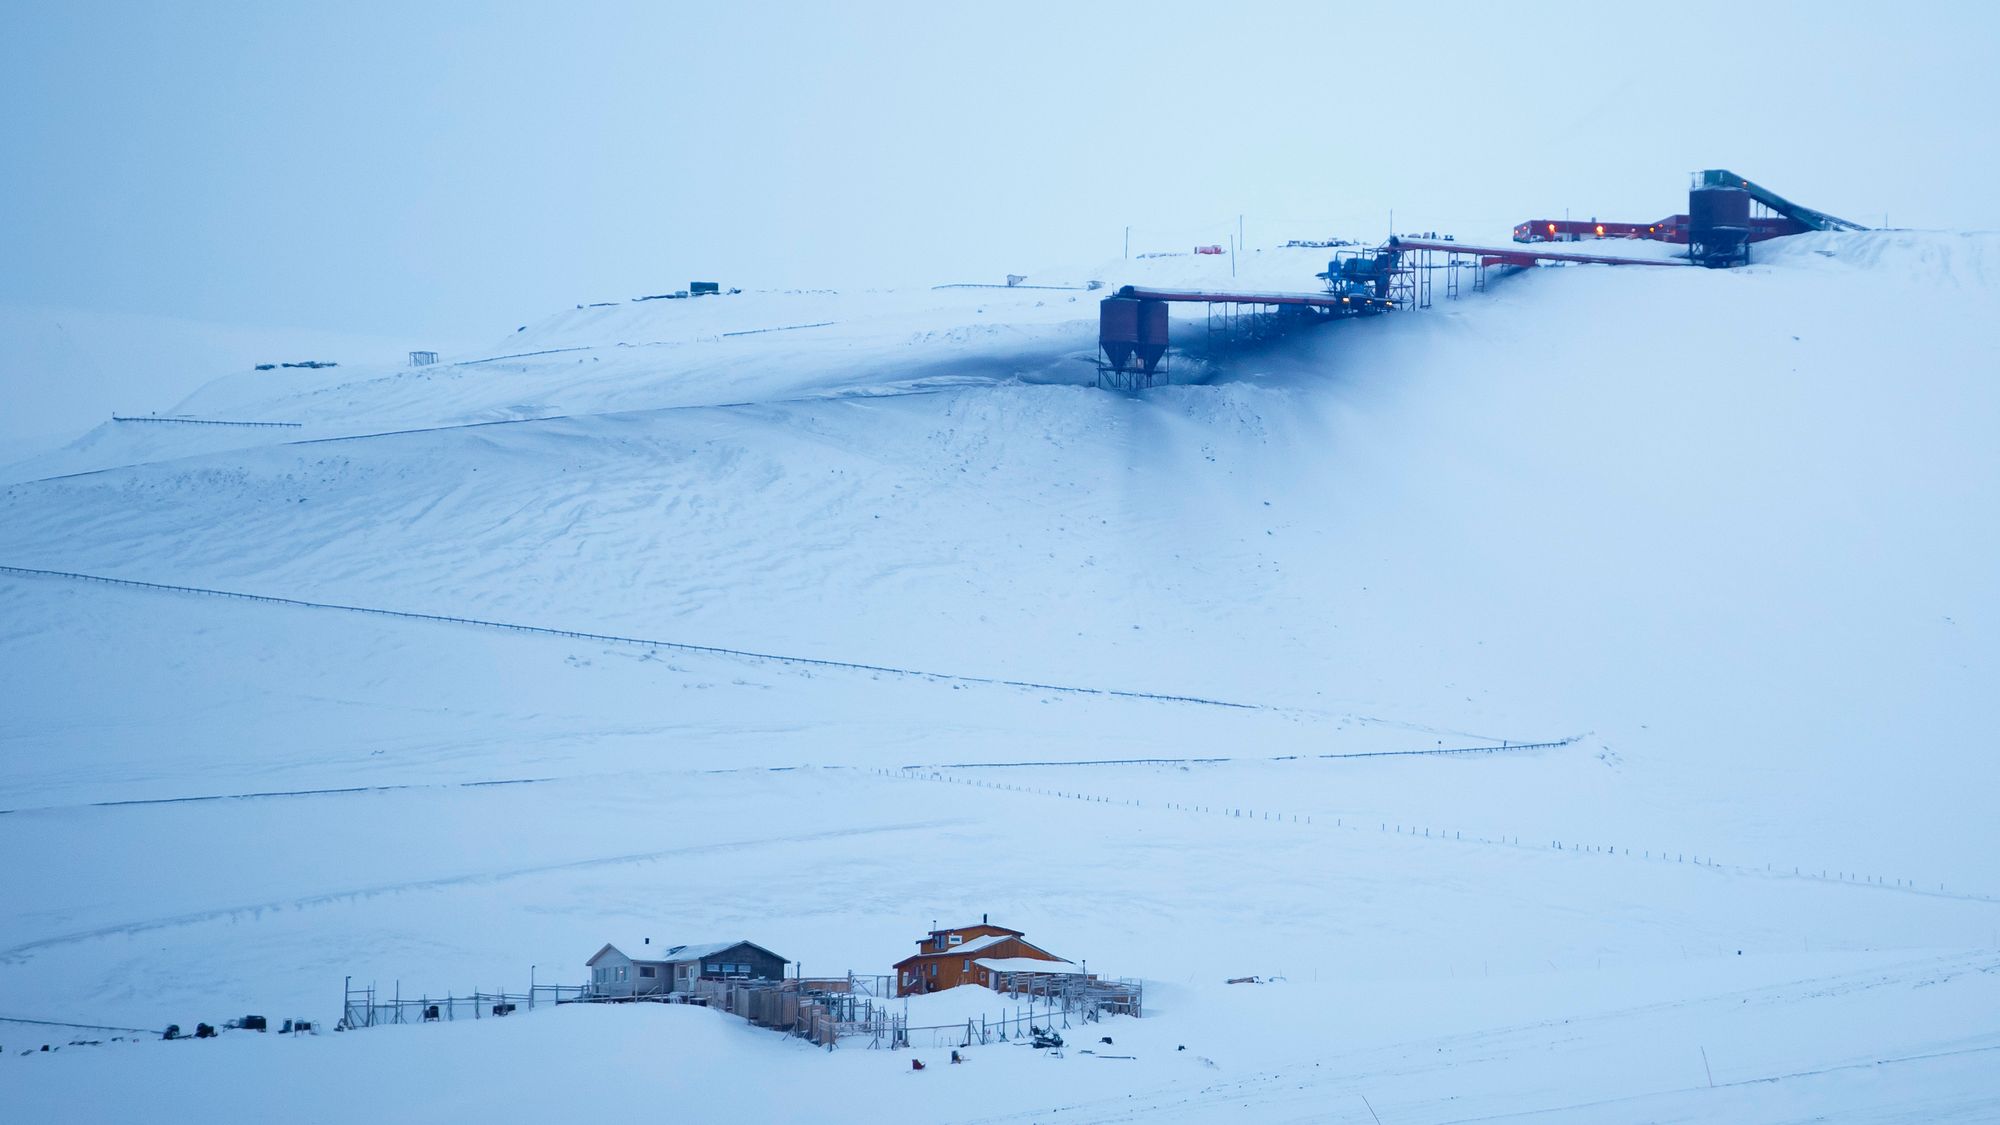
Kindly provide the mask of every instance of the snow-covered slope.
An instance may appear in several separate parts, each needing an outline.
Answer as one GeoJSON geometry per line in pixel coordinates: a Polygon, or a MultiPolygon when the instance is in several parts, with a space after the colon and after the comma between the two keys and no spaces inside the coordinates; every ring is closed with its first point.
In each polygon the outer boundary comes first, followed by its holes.
{"type": "MultiPolygon", "coordinates": [[[[1097,292],[1066,288],[750,294],[572,309],[441,366],[257,373],[211,383],[174,412],[295,428],[113,424],[15,470],[0,497],[0,565],[290,599],[280,604],[0,571],[9,713],[0,751],[0,841],[23,861],[0,872],[0,1013],[149,1026],[268,1006],[323,1017],[344,974],[471,989],[575,977],[603,937],[649,927],[700,939],[743,933],[817,968],[881,971],[932,918],[990,913],[1107,972],[1173,983],[1147,1047],[1242,1025],[1201,1052],[1227,1075],[1160,1069],[980,1089],[991,1115],[1154,1088],[1387,1065],[1354,1052],[1499,1026],[1506,1060],[1565,1043],[1544,1021],[1601,1016],[1642,1045],[1702,1033],[1723,994],[1772,1012],[1744,1043],[1831,1020],[1811,1050],[1744,1046],[1733,1079],[2000,1041],[1976,1015],[2000,917],[1988,804],[2000,771],[1979,748],[2000,663],[1994,310],[2000,237],[1892,232],[1783,239],[1741,271],[1545,268],[1457,301],[1243,350],[1208,346],[1200,316],[1176,320],[1182,383],[1130,398],[1089,389],[1097,292]],[[1913,962],[1949,996],[1828,1007],[1847,981],[1913,962]],[[1217,980],[1282,971],[1298,998],[1270,1010],[1217,980]],[[1384,1014],[1399,989],[1424,997],[1422,1019],[1384,1014]],[[1460,756],[1318,757],[1445,749],[1494,750],[1460,756]],[[536,626],[528,632],[354,609],[536,626]],[[1317,1015],[1370,1011],[1335,1033],[1317,1015]]],[[[1617,1067],[1602,1084],[1494,1085],[1480,1110],[1547,1109],[1677,1088],[1617,1067]]],[[[1061,271],[1030,283],[1228,285],[1229,262],[1188,257],[1061,271]]],[[[1307,289],[1326,252],[1266,250],[1237,263],[1242,288],[1307,289]]],[[[876,1072],[850,1060],[841,1076],[794,1071],[800,1086],[865,1090],[876,1072]]],[[[528,1039],[574,1062],[585,1012],[528,1039]]],[[[143,1082],[151,1064],[104,1054],[107,1082],[143,1082]]],[[[1996,1096],[1957,1069],[1955,1113],[1996,1096]]],[[[1471,1114],[1410,1093],[1410,1120],[1471,1114]]],[[[1562,1070],[1598,1065],[1559,1045],[1562,1070]]],[[[631,1035],[690,1034],[673,1020],[631,1035]]]]}
{"type": "Polygon", "coordinates": [[[256,364],[318,359],[376,364],[399,352],[398,342],[321,330],[241,327],[161,317],[0,302],[0,380],[8,389],[7,410],[0,414],[0,473],[23,459],[45,455],[68,443],[77,431],[114,415],[141,416],[166,412],[175,402],[228,370],[249,370],[256,364]]]}

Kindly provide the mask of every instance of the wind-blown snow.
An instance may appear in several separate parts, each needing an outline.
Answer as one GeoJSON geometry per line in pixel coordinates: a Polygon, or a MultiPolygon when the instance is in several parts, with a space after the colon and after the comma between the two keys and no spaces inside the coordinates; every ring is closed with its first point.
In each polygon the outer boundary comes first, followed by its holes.
{"type": "MultiPolygon", "coordinates": [[[[582,979],[582,960],[617,933],[740,934],[818,973],[883,972],[935,918],[986,914],[1096,972],[1148,979],[1150,1016],[1103,1025],[1129,1060],[992,1048],[917,1076],[898,1055],[815,1054],[704,1012],[540,1011],[503,1025],[363,1031],[330,1042],[124,1047],[20,1059],[30,1034],[0,1022],[0,1044],[30,1106],[103,1116],[181,1073],[190,1115],[242,1073],[249,1103],[310,1116],[314,1090],[384,1067],[415,1119],[429,1072],[532,1074],[583,1102],[494,1101],[496,1119],[615,1112],[665,1091],[696,1116],[826,1120],[828,1103],[924,1121],[1073,1111],[1077,1120],[1293,1115],[1435,1121],[1530,1110],[1561,1119],[1810,1116],[1976,1120],[1992,1112],[1996,946],[1988,686],[2000,678],[1994,298],[2000,237],[1888,232],[1780,239],[1743,270],[1539,269],[1426,311],[1339,325],[1256,349],[1209,348],[1200,316],[1176,319],[1178,385],[1128,398],[1089,389],[1098,292],[1054,288],[747,294],[570,310],[441,366],[245,373],[203,387],[174,413],[296,428],[113,423],[13,470],[0,499],[0,566],[292,599],[299,606],[0,570],[0,658],[10,690],[0,753],[0,897],[0,1014],[149,1027],[256,1012],[332,1020],[344,975],[438,993],[582,979]],[[574,1075],[604,1059],[632,1061],[578,1095],[574,1075]],[[359,608],[533,626],[547,633],[361,612],[359,608]]],[[[1227,262],[1188,257],[1055,272],[1030,283],[1229,285],[1227,262]]],[[[1240,287],[1308,289],[1327,252],[1270,250],[1238,260],[1240,287]]]]}

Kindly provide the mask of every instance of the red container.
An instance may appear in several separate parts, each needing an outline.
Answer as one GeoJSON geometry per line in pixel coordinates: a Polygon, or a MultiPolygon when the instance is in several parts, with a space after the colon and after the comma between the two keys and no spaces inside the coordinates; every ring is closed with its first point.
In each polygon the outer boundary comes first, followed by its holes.
{"type": "Polygon", "coordinates": [[[1137,356],[1146,372],[1154,372],[1167,350],[1169,342],[1168,302],[1156,300],[1142,300],[1137,302],[1137,356]]]}
{"type": "Polygon", "coordinates": [[[1141,300],[1122,297],[1107,297],[1100,303],[1100,344],[1111,367],[1117,370],[1125,370],[1130,366],[1140,343],[1141,300]]]}

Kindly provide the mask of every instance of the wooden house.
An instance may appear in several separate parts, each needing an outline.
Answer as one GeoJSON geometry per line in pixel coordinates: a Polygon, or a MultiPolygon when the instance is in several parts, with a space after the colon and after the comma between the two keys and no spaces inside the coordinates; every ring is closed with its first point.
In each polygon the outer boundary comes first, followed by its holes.
{"type": "Polygon", "coordinates": [[[992,964],[1004,964],[1012,968],[1028,962],[1046,963],[1053,974],[1077,971],[1069,962],[1026,941],[1021,931],[991,924],[984,915],[979,924],[934,930],[916,943],[919,951],[895,964],[897,996],[934,992],[966,984],[996,985],[998,971],[992,964]]]}
{"type": "Polygon", "coordinates": [[[649,937],[635,943],[605,945],[587,961],[592,992],[597,996],[632,997],[691,991],[696,980],[783,980],[787,960],[749,941],[712,943],[703,945],[672,945],[652,943],[649,937]]]}

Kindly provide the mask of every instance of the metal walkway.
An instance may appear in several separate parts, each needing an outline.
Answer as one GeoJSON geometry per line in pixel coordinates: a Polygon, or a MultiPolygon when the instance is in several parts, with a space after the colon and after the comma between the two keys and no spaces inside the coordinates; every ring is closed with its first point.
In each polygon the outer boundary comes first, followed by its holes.
{"type": "Polygon", "coordinates": [[[1531,266],[1541,262],[1568,262],[1592,264],[1685,267],[1691,263],[1683,258],[1633,257],[1570,250],[1579,243],[1517,244],[1506,246],[1485,246],[1445,239],[1397,237],[1391,240],[1392,247],[1401,250],[1425,250],[1480,258],[1488,264],[1531,266]],[[1548,249],[1533,249],[1544,245],[1548,249]]]}

